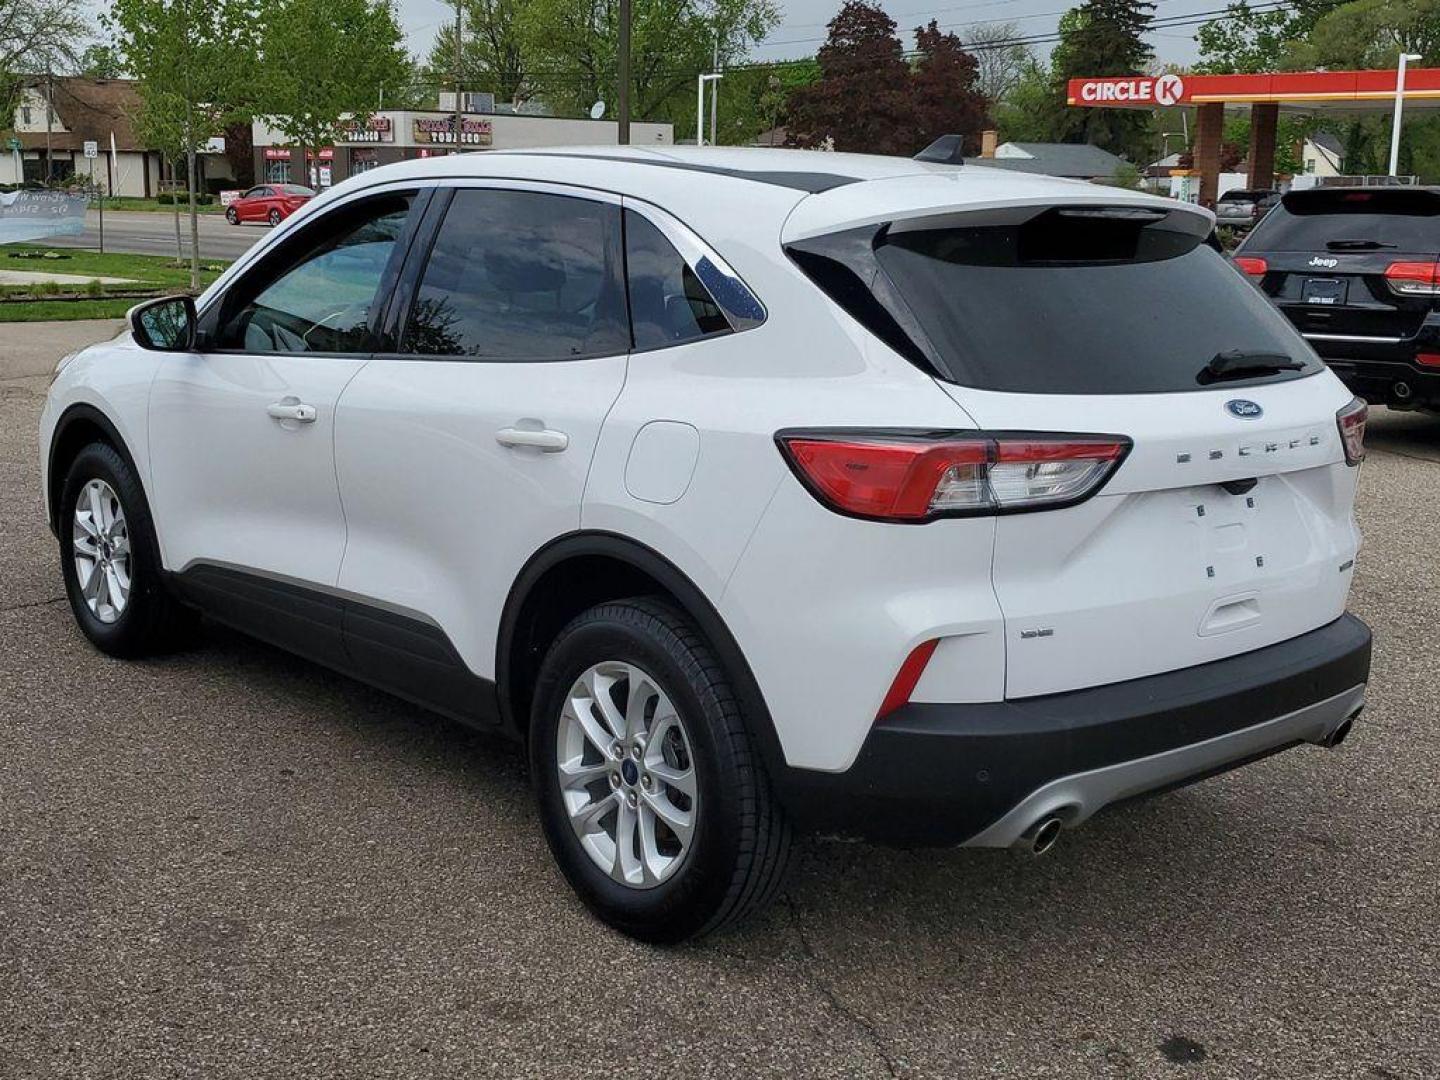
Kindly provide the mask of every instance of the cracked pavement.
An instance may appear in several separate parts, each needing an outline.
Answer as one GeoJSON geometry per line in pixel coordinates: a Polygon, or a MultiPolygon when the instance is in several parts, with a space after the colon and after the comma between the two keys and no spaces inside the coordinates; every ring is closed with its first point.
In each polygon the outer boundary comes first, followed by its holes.
{"type": "Polygon", "coordinates": [[[1440,418],[1375,413],[1359,511],[1367,537],[1351,607],[1377,630],[1376,665],[1368,710],[1342,750],[1299,749],[1190,788],[1103,814],[1038,861],[999,852],[896,852],[855,844],[803,842],[784,898],[754,923],[694,947],[659,951],[617,937],[588,918],[553,868],[532,812],[519,751],[239,636],[209,628],[190,650],[132,665],[98,655],[72,625],[37,490],[35,430],[48,367],[19,365],[18,328],[0,325],[0,776],[0,1078],[636,1076],[933,1077],[1434,1077],[1440,1070],[1440,755],[1435,737],[1440,611],[1440,418]]]}

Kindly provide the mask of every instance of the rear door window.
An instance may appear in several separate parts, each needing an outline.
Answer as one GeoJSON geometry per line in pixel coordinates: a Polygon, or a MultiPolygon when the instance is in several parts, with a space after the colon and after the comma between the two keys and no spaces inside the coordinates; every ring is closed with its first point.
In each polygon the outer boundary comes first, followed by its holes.
{"type": "Polygon", "coordinates": [[[731,327],[724,313],[688,263],[655,225],[632,209],[625,212],[625,243],[628,286],[635,349],[640,350],[658,348],[731,332],[731,327]]]}
{"type": "Polygon", "coordinates": [[[1246,241],[1245,251],[1324,251],[1334,241],[1368,242],[1371,246],[1405,251],[1440,253],[1440,194],[1429,191],[1412,191],[1400,189],[1353,190],[1345,189],[1314,189],[1286,194],[1246,241]]]}
{"type": "Polygon", "coordinates": [[[1020,224],[891,229],[871,244],[880,269],[893,285],[888,304],[899,326],[917,327],[928,357],[943,377],[970,387],[1021,393],[1122,394],[1195,390],[1213,384],[1205,369],[1223,352],[1281,361],[1296,368],[1226,380],[1240,385],[1294,378],[1320,370],[1319,360],[1284,318],[1195,232],[1168,227],[1169,221],[1052,209],[1020,224]]]}
{"type": "Polygon", "coordinates": [[[457,190],[441,224],[417,289],[400,349],[402,353],[493,361],[533,362],[618,354],[629,349],[629,332],[621,267],[620,208],[612,203],[555,194],[503,189],[464,188],[457,190]]]}

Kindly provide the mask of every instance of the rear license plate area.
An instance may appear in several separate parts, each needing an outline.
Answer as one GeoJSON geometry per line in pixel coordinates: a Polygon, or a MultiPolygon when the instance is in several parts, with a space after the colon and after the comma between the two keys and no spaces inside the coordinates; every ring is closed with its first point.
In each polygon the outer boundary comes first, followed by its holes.
{"type": "Polygon", "coordinates": [[[1345,303],[1347,294],[1347,283],[1344,279],[1324,278],[1307,278],[1302,287],[1302,299],[1304,303],[1325,306],[1332,306],[1345,303]]]}

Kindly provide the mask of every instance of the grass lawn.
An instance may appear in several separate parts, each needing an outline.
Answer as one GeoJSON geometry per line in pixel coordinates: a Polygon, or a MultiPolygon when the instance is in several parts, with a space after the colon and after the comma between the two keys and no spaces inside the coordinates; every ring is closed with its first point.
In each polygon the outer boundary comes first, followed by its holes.
{"type": "MultiPolygon", "coordinates": [[[[76,249],[48,249],[42,245],[17,244],[0,247],[0,269],[80,275],[88,274],[131,279],[134,284],[102,286],[66,286],[63,291],[88,294],[83,300],[55,300],[46,295],[54,290],[54,285],[38,286],[32,290],[24,286],[0,287],[0,294],[8,296],[32,294],[35,300],[0,303],[0,322],[108,318],[123,315],[128,308],[141,301],[137,298],[105,298],[106,292],[151,290],[157,294],[186,291],[189,286],[188,264],[177,265],[172,257],[113,253],[104,254],[76,249]],[[59,258],[26,257],[52,250],[59,258]]],[[[213,281],[227,264],[208,259],[201,267],[201,287],[213,281]]]]}
{"type": "MultiPolygon", "coordinates": [[[[105,210],[166,212],[173,215],[175,209],[174,205],[162,205],[153,198],[129,197],[110,197],[105,199],[105,210]]],[[[225,208],[219,204],[217,195],[211,205],[200,205],[196,208],[198,213],[205,214],[223,213],[225,208]]],[[[182,216],[188,214],[188,198],[181,200],[180,207],[182,216]]]]}

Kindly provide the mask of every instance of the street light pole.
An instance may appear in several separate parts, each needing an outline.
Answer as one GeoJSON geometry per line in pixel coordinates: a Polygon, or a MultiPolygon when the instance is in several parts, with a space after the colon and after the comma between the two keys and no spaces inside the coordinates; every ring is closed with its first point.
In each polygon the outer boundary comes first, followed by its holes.
{"type": "Polygon", "coordinates": [[[705,100],[705,88],[707,82],[713,83],[722,78],[724,74],[718,73],[705,74],[701,73],[697,79],[697,115],[696,146],[705,146],[704,126],[705,100]]]}
{"type": "Polygon", "coordinates": [[[1406,73],[1408,62],[1422,59],[1421,55],[1401,53],[1398,61],[1392,136],[1389,164],[1389,176],[1398,176],[1399,141],[1400,142],[1406,73]]]}

